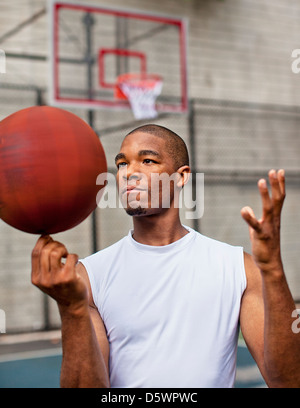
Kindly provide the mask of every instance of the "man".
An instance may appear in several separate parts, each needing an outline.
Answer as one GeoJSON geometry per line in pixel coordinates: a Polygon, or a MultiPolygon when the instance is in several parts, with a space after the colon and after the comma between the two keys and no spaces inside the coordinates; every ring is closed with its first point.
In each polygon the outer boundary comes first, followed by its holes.
{"type": "Polygon", "coordinates": [[[46,236],[39,239],[32,253],[32,282],[57,301],[62,321],[63,356],[61,378],[61,387],[232,387],[234,383],[238,328],[240,324],[245,341],[269,387],[300,387],[300,337],[291,330],[295,306],[284,275],[280,251],[280,216],[285,195],[284,170],[269,172],[272,198],[269,194],[266,181],[262,179],[258,183],[263,209],[262,219],[257,220],[251,208],[245,206],[240,213],[249,225],[253,258],[239,247],[233,247],[208,238],[181,224],[177,202],[179,194],[187,181],[190,171],[186,146],[180,137],[166,128],[155,125],[146,125],[134,130],[126,136],[116,157],[118,186],[125,209],[133,218],[133,230],[119,242],[79,262],[77,255],[69,254],[63,245],[46,236]],[[168,194],[160,188],[154,192],[151,180],[153,174],[173,175],[168,194]]]}

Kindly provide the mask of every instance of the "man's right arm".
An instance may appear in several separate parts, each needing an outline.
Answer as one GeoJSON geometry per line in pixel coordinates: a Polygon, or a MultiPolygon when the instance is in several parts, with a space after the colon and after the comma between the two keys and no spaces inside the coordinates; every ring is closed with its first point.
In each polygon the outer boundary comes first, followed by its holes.
{"type": "Polygon", "coordinates": [[[44,292],[56,300],[62,321],[62,336],[63,356],[61,374],[61,387],[74,388],[104,388],[109,387],[108,362],[109,348],[105,330],[102,320],[92,300],[91,290],[86,270],[82,264],[77,264],[78,259],[77,255],[69,254],[64,246],[47,236],[39,239],[32,253],[32,283],[38,287],[44,292]],[[62,263],[62,258],[66,258],[66,262],[62,263]]]}

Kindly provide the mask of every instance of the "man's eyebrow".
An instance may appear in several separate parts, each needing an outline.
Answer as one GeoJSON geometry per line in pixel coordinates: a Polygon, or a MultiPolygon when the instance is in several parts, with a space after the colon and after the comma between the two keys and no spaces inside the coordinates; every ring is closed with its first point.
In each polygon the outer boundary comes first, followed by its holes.
{"type": "Polygon", "coordinates": [[[125,159],[126,157],[124,153],[120,153],[116,155],[115,160],[115,164],[118,160],[122,159],[125,159]]]}
{"type": "Polygon", "coordinates": [[[150,155],[160,157],[160,155],[157,151],[151,150],[140,150],[138,153],[139,157],[140,156],[150,155]]]}
{"type": "MultiPolygon", "coordinates": [[[[146,150],[141,150],[138,152],[138,156],[142,156],[149,155],[155,156],[160,158],[162,156],[156,151],[152,150],[148,150],[144,149],[146,150]]],[[[115,162],[116,164],[118,160],[126,159],[126,157],[124,153],[118,153],[115,158],[115,162]]]]}

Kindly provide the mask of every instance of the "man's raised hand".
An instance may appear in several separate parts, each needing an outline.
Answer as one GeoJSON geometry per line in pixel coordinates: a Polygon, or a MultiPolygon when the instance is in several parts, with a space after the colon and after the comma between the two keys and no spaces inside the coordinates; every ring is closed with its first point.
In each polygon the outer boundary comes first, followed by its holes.
{"type": "Polygon", "coordinates": [[[252,256],[259,269],[266,272],[282,268],[282,264],[280,250],[280,233],[281,213],[285,197],[285,175],[284,170],[275,171],[270,169],[269,175],[269,179],[271,191],[271,196],[265,179],[259,180],[258,187],[262,202],[262,217],[257,219],[251,207],[245,207],[241,210],[241,214],[244,220],[248,223],[249,227],[250,237],[252,245],[252,256]]]}

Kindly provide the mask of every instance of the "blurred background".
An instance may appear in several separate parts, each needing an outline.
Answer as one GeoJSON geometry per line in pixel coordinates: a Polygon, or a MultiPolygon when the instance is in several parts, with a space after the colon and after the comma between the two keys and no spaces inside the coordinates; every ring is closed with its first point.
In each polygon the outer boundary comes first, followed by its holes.
{"type": "MultiPolygon", "coordinates": [[[[258,179],[266,176],[269,169],[286,168],[287,196],[283,213],[282,246],[286,274],[295,302],[300,301],[300,214],[299,210],[300,188],[300,76],[292,66],[298,64],[292,50],[300,48],[300,3],[295,0],[166,0],[108,0],[90,0],[81,4],[119,8],[185,19],[187,26],[187,65],[188,109],[180,113],[160,112],[153,122],[171,129],[183,137],[189,148],[194,172],[205,173],[204,212],[202,219],[188,220],[182,213],[182,221],[205,235],[235,245],[240,245],[250,252],[248,229],[240,215],[240,209],[246,205],[252,206],[259,217],[261,209],[256,184],[258,179]]],[[[0,48],[6,55],[5,73],[0,73],[0,120],[23,108],[50,103],[51,84],[49,80],[51,40],[50,34],[53,29],[46,0],[0,0],[0,48]]],[[[14,229],[0,220],[0,309],[6,313],[6,334],[0,334],[4,354],[14,351],[15,338],[46,342],[48,350],[59,345],[60,322],[56,304],[30,284],[30,255],[38,237],[14,229]],[[43,333],[43,337],[23,337],[43,333]]],[[[53,237],[66,245],[69,251],[84,257],[113,243],[124,236],[131,227],[131,219],[120,209],[97,209],[94,214],[76,228],[53,237]]],[[[70,106],[66,108],[93,125],[106,151],[109,171],[114,172],[114,157],[126,132],[150,120],[135,120],[131,110],[93,109],[70,106]]],[[[65,14],[62,27],[63,43],[66,50],[72,47],[84,60],[88,46],[86,38],[72,23],[72,15],[65,14]]],[[[161,50],[161,58],[168,52],[170,76],[165,78],[170,89],[177,87],[176,76],[172,77],[172,69],[178,69],[178,49],[167,36],[165,45],[161,50]]],[[[103,30],[120,40],[135,33],[108,20],[103,30]]],[[[75,64],[70,63],[67,72],[70,85],[80,83],[83,74],[75,64]]],[[[151,41],[157,46],[157,39],[152,32],[151,41]]],[[[90,56],[97,60],[96,52],[89,50],[90,56]]],[[[159,54],[151,58],[159,65],[159,54]]],[[[151,54],[151,42],[145,51],[151,54]]],[[[114,67],[107,66],[108,73],[114,67]]]]}

